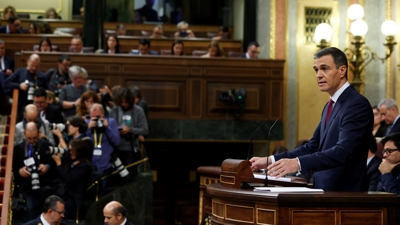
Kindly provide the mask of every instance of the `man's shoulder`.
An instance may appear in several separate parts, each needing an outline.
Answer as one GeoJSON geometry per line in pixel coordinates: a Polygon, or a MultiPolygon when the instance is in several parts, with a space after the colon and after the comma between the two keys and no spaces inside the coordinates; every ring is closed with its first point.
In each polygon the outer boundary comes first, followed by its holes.
{"type": "Polygon", "coordinates": [[[43,224],[39,216],[38,218],[34,219],[23,224],[24,225],[37,225],[40,224],[38,223],[43,224]]]}
{"type": "Polygon", "coordinates": [[[6,33],[6,26],[0,26],[0,33],[6,33]]]}

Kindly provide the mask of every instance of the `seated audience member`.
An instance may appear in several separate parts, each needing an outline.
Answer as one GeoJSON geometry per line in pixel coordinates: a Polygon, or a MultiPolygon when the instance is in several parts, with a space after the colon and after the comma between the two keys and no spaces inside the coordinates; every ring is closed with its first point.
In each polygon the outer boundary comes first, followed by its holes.
{"type": "Polygon", "coordinates": [[[38,34],[39,32],[38,33],[37,23],[35,22],[31,22],[29,26],[29,33],[32,34],[38,34]]]}
{"type": "Polygon", "coordinates": [[[25,124],[28,122],[35,122],[37,125],[40,132],[39,133],[39,137],[48,140],[49,143],[54,147],[55,143],[53,135],[50,128],[49,122],[45,118],[44,120],[40,117],[39,112],[39,111],[36,105],[32,104],[28,104],[25,108],[24,113],[24,117],[22,121],[17,123],[15,126],[16,130],[15,137],[14,144],[16,145],[22,142],[24,137],[23,136],[25,124]]]}
{"type": "Polygon", "coordinates": [[[222,49],[217,41],[211,41],[211,42],[208,46],[208,53],[204,55],[200,56],[203,57],[209,58],[214,57],[223,57],[224,55],[224,53],[222,49]]]}
{"type": "Polygon", "coordinates": [[[260,47],[258,43],[256,42],[252,42],[248,45],[247,50],[245,57],[245,58],[250,59],[257,59],[260,52],[260,47]]]}
{"type": "Polygon", "coordinates": [[[125,36],[127,32],[127,29],[125,25],[123,24],[118,24],[116,28],[116,34],[117,36],[122,35],[120,36],[125,36]]]}
{"type": "Polygon", "coordinates": [[[146,117],[146,121],[147,121],[149,112],[147,101],[142,97],[141,92],[139,88],[140,87],[134,86],[129,88],[133,94],[135,99],[134,103],[142,108],[144,112],[146,117]]]}
{"type": "Polygon", "coordinates": [[[378,182],[377,191],[383,191],[400,195],[400,136],[400,132],[395,132],[397,133],[392,133],[381,140],[384,146],[383,154],[383,158],[384,158],[378,168],[381,174],[378,182]]]}
{"type": "MultiPolygon", "coordinates": [[[[90,107],[90,119],[85,120],[88,125],[88,129],[86,133],[91,139],[94,143],[94,149],[92,159],[92,164],[96,169],[99,172],[103,173],[103,175],[109,174],[113,169],[112,167],[111,156],[114,150],[114,148],[120,144],[120,137],[117,122],[112,118],[105,118],[105,113],[104,109],[101,104],[95,103],[90,107]]],[[[106,181],[102,181],[104,182],[100,186],[104,188],[106,181]]]]}
{"type": "Polygon", "coordinates": [[[395,100],[393,99],[383,99],[378,105],[379,110],[387,126],[384,136],[397,132],[400,132],[400,122],[399,117],[400,117],[397,104],[395,100]]]}
{"type": "Polygon", "coordinates": [[[14,70],[14,59],[9,57],[5,56],[6,48],[5,42],[4,41],[0,39],[0,79],[1,85],[4,85],[4,79],[12,74],[14,70]]]}
{"type": "Polygon", "coordinates": [[[26,215],[22,217],[27,221],[35,219],[40,215],[44,200],[49,194],[48,192],[51,182],[54,178],[54,172],[55,164],[50,154],[46,154],[51,144],[46,140],[40,137],[40,133],[35,122],[28,122],[24,124],[24,138],[23,142],[15,146],[14,145],[13,165],[12,163],[15,188],[18,187],[19,191],[18,193],[22,195],[26,203],[26,215]],[[32,186],[32,176],[38,176],[38,183],[32,186]]]}
{"type": "Polygon", "coordinates": [[[374,119],[374,125],[372,133],[374,137],[381,137],[385,136],[385,132],[387,128],[387,126],[384,120],[383,119],[378,107],[377,106],[373,106],[372,109],[373,109],[374,119]]]}
{"type": "Polygon", "coordinates": [[[218,40],[227,39],[231,38],[229,36],[229,27],[225,26],[221,26],[219,29],[218,35],[212,38],[212,40],[218,40]]]}
{"type": "Polygon", "coordinates": [[[30,28],[30,34],[53,34],[53,30],[50,25],[46,22],[42,21],[39,21],[31,23],[30,28]]]}
{"type": "MultiPolygon", "coordinates": [[[[128,88],[122,87],[119,91],[117,97],[116,95],[114,101],[116,105],[111,111],[110,116],[116,120],[119,128],[120,128],[119,132],[121,139],[120,143],[118,147],[118,156],[121,160],[124,166],[126,166],[134,162],[140,158],[135,158],[135,154],[140,153],[140,144],[138,138],[140,135],[143,136],[148,134],[147,120],[142,108],[139,106],[135,105],[135,99],[133,94],[128,88]]],[[[129,168],[129,170],[132,174],[135,174],[133,169],[134,167],[129,168]]]]}
{"type": "Polygon", "coordinates": [[[71,51],[74,53],[83,53],[83,41],[81,37],[75,36],[77,37],[73,37],[71,41],[71,51]]]}
{"type": "Polygon", "coordinates": [[[96,92],[97,94],[99,91],[99,89],[96,83],[94,83],[90,78],[89,80],[89,76],[86,69],[82,67],[81,67],[83,78],[84,85],[85,85],[87,90],[92,90],[96,92]]]}
{"type": "Polygon", "coordinates": [[[119,45],[119,40],[117,36],[115,35],[109,35],[106,39],[106,47],[101,53],[115,54],[122,53],[120,50],[119,45]]]}
{"type": "Polygon", "coordinates": [[[172,45],[171,48],[171,54],[174,56],[180,56],[184,55],[184,46],[182,41],[180,40],[175,40],[172,45]]]}
{"type": "Polygon", "coordinates": [[[61,106],[59,105],[52,104],[48,104],[47,99],[48,95],[45,89],[40,87],[34,91],[33,96],[33,101],[34,105],[38,108],[39,112],[39,115],[42,120],[46,120],[50,123],[54,123],[59,124],[59,123],[64,124],[65,122],[64,115],[63,117],[61,106]]]}
{"type": "Polygon", "coordinates": [[[86,142],[80,139],[73,139],[68,143],[69,157],[63,161],[59,153],[53,156],[56,166],[56,170],[58,174],[58,179],[57,180],[63,188],[59,188],[56,193],[58,195],[65,201],[65,211],[64,220],[75,220],[76,218],[77,208],[80,208],[83,204],[84,198],[84,194],[88,186],[90,185],[92,169],[91,165],[89,161],[90,157],[89,149],[86,142]]]}
{"type": "Polygon", "coordinates": [[[61,19],[61,18],[58,14],[54,8],[50,8],[48,9],[47,9],[45,13],[43,18],[48,19],[61,19]]]}
{"type": "Polygon", "coordinates": [[[23,31],[20,29],[21,25],[21,21],[16,17],[10,17],[8,20],[8,24],[5,26],[0,26],[0,35],[1,33],[6,34],[23,34],[23,31]]]}
{"type": "Polygon", "coordinates": [[[64,85],[61,89],[59,96],[60,103],[62,106],[65,118],[67,118],[70,116],[76,115],[76,106],[77,108],[81,104],[80,100],[80,96],[85,92],[87,91],[86,87],[84,83],[82,68],[83,67],[77,66],[71,66],[69,69],[69,75],[71,79],[72,83],[68,85],[64,85]]]}
{"type": "Polygon", "coordinates": [[[51,52],[53,51],[51,42],[49,38],[47,37],[43,37],[39,43],[39,47],[38,51],[41,52],[51,52]]]}
{"type": "Polygon", "coordinates": [[[42,213],[39,217],[32,220],[22,225],[40,225],[44,224],[49,225],[65,225],[65,223],[61,221],[64,217],[66,211],[65,210],[65,202],[59,197],[55,195],[51,195],[45,199],[43,206],[43,211],[42,213]]]}
{"type": "Polygon", "coordinates": [[[178,31],[174,34],[175,39],[176,38],[195,38],[195,37],[194,33],[190,30],[188,29],[189,25],[187,22],[183,21],[182,21],[177,24],[178,31]]]}
{"type": "Polygon", "coordinates": [[[40,57],[36,54],[31,54],[27,61],[27,67],[18,69],[10,76],[5,80],[5,85],[6,93],[10,96],[12,96],[13,89],[20,89],[18,101],[18,121],[22,121],[22,116],[25,105],[32,102],[33,96],[28,94],[28,90],[33,88],[34,89],[38,87],[43,87],[44,89],[48,89],[47,81],[45,75],[41,71],[37,71],[40,65],[40,57]]]}
{"type": "Polygon", "coordinates": [[[64,85],[71,84],[71,80],[68,73],[71,65],[71,60],[69,56],[65,54],[63,54],[58,58],[57,67],[58,68],[52,68],[48,70],[45,74],[48,85],[49,90],[53,91],[57,96],[64,85]]]}
{"type": "Polygon", "coordinates": [[[104,223],[108,225],[116,225],[120,224],[129,225],[133,225],[133,223],[129,222],[126,217],[127,215],[127,211],[124,206],[120,203],[116,201],[111,201],[104,207],[103,211],[104,219],[104,223]]]}
{"type": "Polygon", "coordinates": [[[168,38],[162,34],[164,34],[164,32],[163,27],[160,25],[156,25],[153,30],[153,32],[151,36],[149,37],[152,38],[168,38]]]}
{"type": "Polygon", "coordinates": [[[7,20],[12,17],[17,17],[16,11],[14,7],[9,5],[10,6],[5,7],[3,11],[3,18],[1,19],[7,20]]]}
{"type": "Polygon", "coordinates": [[[375,139],[373,135],[371,135],[368,154],[367,163],[367,174],[368,184],[369,186],[368,191],[376,191],[380,175],[380,170],[379,172],[378,168],[382,161],[383,160],[375,155],[375,154],[377,150],[377,144],[375,139]]]}
{"type": "Polygon", "coordinates": [[[141,55],[156,55],[159,53],[150,50],[150,40],[148,39],[141,39],[140,38],[139,43],[138,51],[131,51],[130,54],[141,55]]]}
{"type": "Polygon", "coordinates": [[[77,107],[77,111],[76,115],[83,117],[89,116],[89,111],[91,106],[95,103],[101,103],[101,99],[98,94],[94,91],[93,90],[89,90],[87,91],[81,95],[81,103],[79,107],[77,107]]]}

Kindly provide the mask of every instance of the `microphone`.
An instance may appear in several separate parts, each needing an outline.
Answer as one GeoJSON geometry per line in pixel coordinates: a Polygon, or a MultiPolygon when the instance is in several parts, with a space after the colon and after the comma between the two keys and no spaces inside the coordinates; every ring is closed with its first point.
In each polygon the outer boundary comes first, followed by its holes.
{"type": "Polygon", "coordinates": [[[269,155],[270,139],[270,134],[274,126],[275,126],[279,119],[276,119],[276,120],[272,125],[269,130],[267,140],[267,159],[265,173],[266,176],[264,182],[264,186],[267,187],[268,185],[268,174],[267,176],[268,168],[267,170],[268,164],[268,160],[270,153],[269,155]]]}
{"type": "Polygon", "coordinates": [[[262,122],[254,131],[251,135],[249,143],[249,147],[248,152],[247,160],[249,160],[252,143],[252,140],[255,134],[268,120],[266,120],[262,122]]]}

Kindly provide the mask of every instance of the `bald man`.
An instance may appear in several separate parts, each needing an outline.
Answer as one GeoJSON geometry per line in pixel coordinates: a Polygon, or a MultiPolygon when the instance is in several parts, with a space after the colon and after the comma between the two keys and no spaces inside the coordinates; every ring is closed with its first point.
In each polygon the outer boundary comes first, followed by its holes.
{"type": "Polygon", "coordinates": [[[39,115],[39,111],[36,105],[32,104],[28,104],[25,108],[23,115],[23,119],[22,121],[17,123],[16,126],[16,130],[15,134],[14,145],[16,145],[22,142],[23,142],[24,125],[28,122],[35,122],[37,125],[39,129],[39,138],[48,140],[51,145],[55,147],[55,141],[52,132],[51,133],[49,122],[46,120],[41,119],[39,115]]]}
{"type": "Polygon", "coordinates": [[[50,146],[49,142],[39,136],[40,133],[35,122],[28,122],[24,124],[24,141],[14,147],[13,164],[13,173],[15,181],[15,185],[19,186],[19,194],[21,194],[26,202],[26,215],[22,217],[27,221],[37,218],[40,215],[44,199],[47,196],[44,187],[49,186],[52,180],[56,179],[54,169],[56,166],[51,156],[46,153],[50,146]],[[32,185],[33,181],[39,181],[36,185],[32,185]]]}
{"type": "Polygon", "coordinates": [[[28,99],[28,93],[30,85],[35,89],[38,87],[43,87],[44,89],[48,89],[47,81],[45,75],[39,70],[40,64],[40,58],[38,54],[33,54],[27,59],[27,68],[20,68],[16,70],[13,74],[6,78],[5,83],[5,91],[8,95],[12,97],[13,89],[17,89],[21,91],[19,92],[18,107],[18,115],[17,120],[20,121],[22,120],[24,106],[28,104],[33,102],[33,97],[28,99]]]}
{"type": "Polygon", "coordinates": [[[124,206],[120,203],[116,201],[111,201],[105,206],[103,210],[103,214],[105,218],[104,223],[108,225],[134,225],[126,220],[126,210],[124,206]]]}

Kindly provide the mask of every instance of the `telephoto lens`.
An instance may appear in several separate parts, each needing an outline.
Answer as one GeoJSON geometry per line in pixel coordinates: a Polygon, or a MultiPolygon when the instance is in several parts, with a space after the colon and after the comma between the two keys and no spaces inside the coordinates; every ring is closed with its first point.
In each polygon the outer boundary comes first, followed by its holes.
{"type": "Polygon", "coordinates": [[[51,123],[49,124],[50,130],[55,130],[58,126],[58,129],[62,132],[64,131],[65,127],[65,125],[61,123],[55,124],[57,123],[51,123]]]}
{"type": "Polygon", "coordinates": [[[117,169],[119,174],[119,175],[123,178],[130,174],[129,173],[128,171],[122,163],[118,157],[116,157],[116,158],[113,162],[113,167],[117,169]]]}
{"type": "Polygon", "coordinates": [[[60,153],[60,157],[65,158],[67,157],[69,152],[68,149],[64,148],[55,147],[51,146],[49,146],[48,151],[47,149],[46,153],[51,155],[55,155],[59,153],[60,153]]]}
{"type": "Polygon", "coordinates": [[[31,174],[31,180],[32,186],[32,190],[39,190],[40,188],[40,183],[38,171],[36,165],[32,165],[28,167],[27,168],[28,172],[32,173],[31,174]]]}
{"type": "Polygon", "coordinates": [[[25,84],[26,83],[28,87],[27,98],[28,101],[33,101],[33,94],[35,90],[35,84],[31,82],[30,82],[27,80],[25,80],[25,84]]]}

